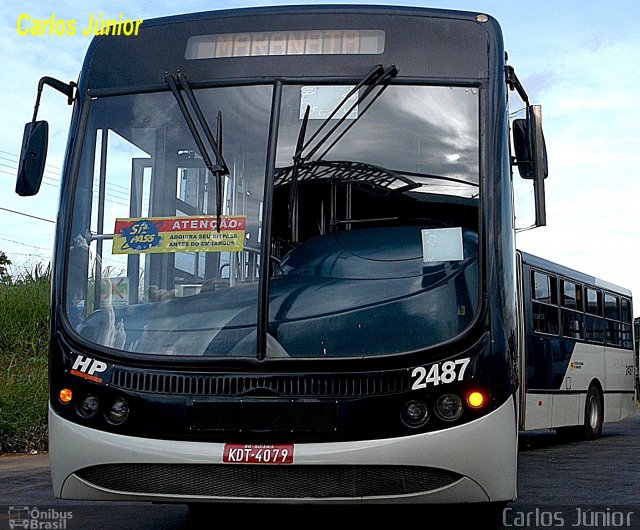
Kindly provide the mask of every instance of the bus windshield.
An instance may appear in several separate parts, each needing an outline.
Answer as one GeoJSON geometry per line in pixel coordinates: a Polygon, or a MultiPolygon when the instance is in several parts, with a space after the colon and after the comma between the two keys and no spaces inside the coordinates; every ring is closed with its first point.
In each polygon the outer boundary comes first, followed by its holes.
{"type": "MultiPolygon", "coordinates": [[[[174,94],[168,91],[99,97],[92,99],[74,194],[65,287],[67,318],[82,339],[114,350],[152,356],[178,356],[255,358],[258,349],[257,324],[261,307],[268,312],[267,357],[294,358],[364,357],[416,351],[450,340],[468,328],[478,312],[479,113],[479,90],[471,87],[429,86],[391,84],[358,103],[358,95],[332,115],[353,85],[283,85],[263,85],[192,89],[225,162],[225,174],[211,172],[174,94]],[[296,162],[300,140],[310,139],[323,123],[326,130],[338,125],[329,138],[322,140],[323,132],[296,162]],[[275,159],[267,156],[271,123],[278,123],[275,159]],[[268,277],[269,303],[259,303],[260,275],[268,277]],[[265,189],[269,172],[274,172],[273,189],[265,189]],[[269,243],[264,245],[265,223],[269,223],[269,243]],[[265,208],[265,194],[272,194],[271,208],[265,208]],[[261,258],[267,247],[270,255],[267,263],[261,258]],[[282,89],[281,98],[273,98],[273,91],[282,89]],[[272,108],[272,101],[280,99],[280,108],[272,108]]],[[[201,124],[195,125],[203,139],[201,124]]]]}

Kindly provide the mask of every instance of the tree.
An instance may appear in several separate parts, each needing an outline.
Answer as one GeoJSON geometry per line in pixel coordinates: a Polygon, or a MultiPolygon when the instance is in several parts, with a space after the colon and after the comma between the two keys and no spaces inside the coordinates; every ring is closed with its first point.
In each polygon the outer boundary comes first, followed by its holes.
{"type": "Polygon", "coordinates": [[[7,269],[8,266],[12,264],[10,260],[6,255],[4,251],[0,251],[0,282],[5,283],[9,282],[11,279],[10,275],[7,269]]]}

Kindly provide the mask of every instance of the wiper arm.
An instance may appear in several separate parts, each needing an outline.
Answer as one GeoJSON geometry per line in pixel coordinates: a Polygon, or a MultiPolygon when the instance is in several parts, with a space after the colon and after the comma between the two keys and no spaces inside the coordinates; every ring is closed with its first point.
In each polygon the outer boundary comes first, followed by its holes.
{"type": "Polygon", "coordinates": [[[478,183],[454,177],[439,175],[416,172],[405,170],[397,169],[389,170],[396,173],[416,177],[421,177],[430,179],[446,181],[474,187],[479,187],[479,181],[478,183]]]}
{"type": "Polygon", "coordinates": [[[215,139],[193,92],[190,87],[184,74],[180,72],[175,74],[166,74],[165,79],[176,100],[194,140],[207,168],[216,178],[216,207],[217,231],[220,232],[220,220],[222,208],[222,177],[229,174],[229,169],[222,155],[222,115],[219,110],[217,117],[217,140],[215,139]],[[213,157],[205,145],[191,113],[179,88],[185,93],[194,113],[198,124],[202,130],[213,153],[213,157]],[[215,157],[215,163],[211,159],[215,157]]]}
{"type": "Polygon", "coordinates": [[[311,107],[307,105],[299,133],[296,146],[296,151],[293,158],[294,163],[293,164],[290,187],[288,215],[288,226],[292,231],[292,240],[297,241],[296,227],[293,226],[293,222],[295,217],[294,210],[297,206],[295,202],[297,195],[297,185],[300,165],[302,161],[299,155],[303,149],[307,126],[311,107]]]}
{"type": "MultiPolygon", "coordinates": [[[[383,66],[379,64],[373,67],[343,98],[330,114],[321,124],[308,141],[301,146],[298,146],[293,158],[295,159],[301,159],[302,153],[320,133],[325,126],[331,121],[336,114],[346,103],[352,96],[358,92],[360,88],[366,84],[373,82],[381,76],[384,72],[383,66]]],[[[352,111],[359,102],[355,102],[348,110],[340,120],[338,124],[331,129],[319,143],[320,146],[335,130],[337,125],[341,124],[352,111]]],[[[306,115],[301,128],[306,128],[308,118],[306,115]]],[[[308,159],[315,151],[315,150],[304,157],[308,159]]]]}
{"type": "Polygon", "coordinates": [[[379,91],[375,96],[349,125],[331,144],[323,153],[319,158],[322,159],[328,152],[365,113],[386,88],[389,80],[397,75],[398,71],[394,64],[384,70],[383,65],[376,65],[341,101],[324,121],[302,148],[297,150],[294,156],[294,160],[299,159],[303,161],[310,159],[327,141],[334,133],[347,119],[351,112],[363,102],[376,87],[383,85],[379,91]],[[368,86],[357,99],[342,116],[305,156],[303,156],[303,151],[308,148],[320,133],[330,122],[338,111],[345,105],[347,101],[365,85],[368,86]]]}
{"type": "Polygon", "coordinates": [[[349,113],[366,99],[369,95],[377,86],[381,88],[375,95],[358,114],[356,118],[352,120],[350,124],[340,133],[318,158],[321,161],[336,144],[355,124],[367,111],[382,94],[388,86],[388,81],[397,75],[398,71],[395,65],[392,65],[384,70],[383,74],[373,83],[366,88],[363,93],[353,105],[347,114],[344,115],[336,124],[330,133],[323,138],[308,155],[310,157],[324,144],[331,134],[346,120],[349,113]]]}
{"type": "Polygon", "coordinates": [[[379,63],[371,69],[343,98],[330,114],[320,125],[313,135],[305,142],[304,140],[309,119],[310,105],[307,106],[298,136],[296,150],[293,156],[293,164],[290,187],[289,202],[288,227],[292,230],[292,241],[297,241],[296,230],[294,224],[297,193],[297,185],[299,169],[302,164],[316,153],[345,121],[352,111],[365,100],[374,89],[384,83],[384,85],[375,96],[349,125],[337,137],[322,154],[319,158],[320,161],[350,129],[378,98],[386,88],[389,80],[397,75],[398,71],[394,64],[386,69],[379,63]],[[323,129],[328,125],[336,114],[349,100],[355,94],[365,85],[368,86],[357,99],[308,153],[303,157],[303,153],[320,134],[323,129]]]}

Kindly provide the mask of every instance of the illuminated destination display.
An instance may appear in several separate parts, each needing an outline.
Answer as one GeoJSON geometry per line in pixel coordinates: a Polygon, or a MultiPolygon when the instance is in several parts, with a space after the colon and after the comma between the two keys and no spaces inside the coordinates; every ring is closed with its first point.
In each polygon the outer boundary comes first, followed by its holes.
{"type": "Polygon", "coordinates": [[[185,59],[229,58],[231,57],[305,55],[381,54],[384,50],[385,32],[381,30],[306,30],[302,31],[290,31],[235,33],[193,36],[188,40],[185,55],[185,59]]]}

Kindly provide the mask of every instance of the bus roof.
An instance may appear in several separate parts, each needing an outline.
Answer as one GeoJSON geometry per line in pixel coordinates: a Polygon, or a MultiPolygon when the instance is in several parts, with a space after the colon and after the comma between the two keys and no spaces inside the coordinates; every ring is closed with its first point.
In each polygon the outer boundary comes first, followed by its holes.
{"type": "Polygon", "coordinates": [[[448,9],[424,7],[365,4],[324,4],[306,5],[293,5],[266,6],[222,9],[166,16],[145,20],[145,25],[155,25],[215,18],[262,15],[282,15],[300,13],[305,15],[314,14],[336,14],[334,13],[357,15],[383,14],[390,15],[426,16],[434,18],[454,18],[472,20],[479,14],[485,12],[476,12],[448,9]]]}
{"type": "Polygon", "coordinates": [[[545,259],[539,257],[522,251],[518,251],[521,255],[524,263],[532,267],[541,269],[579,282],[627,296],[631,298],[632,294],[630,290],[612,283],[597,278],[545,259]]]}
{"type": "Polygon", "coordinates": [[[95,37],[90,45],[80,78],[81,90],[136,89],[166,89],[164,73],[185,72],[193,83],[219,81],[253,83],[273,78],[328,79],[359,78],[375,64],[396,64],[400,70],[399,78],[455,80],[468,84],[489,78],[491,72],[498,68],[504,56],[501,29],[493,18],[468,12],[410,7],[359,5],[315,5],[311,6],[284,6],[221,10],[144,20],[137,35],[108,35],[95,37]],[[385,34],[385,47],[380,53],[364,54],[357,53],[278,55],[264,54],[258,57],[224,57],[186,58],[187,43],[191,37],[234,33],[311,31],[322,30],[382,30],[385,34]]]}

